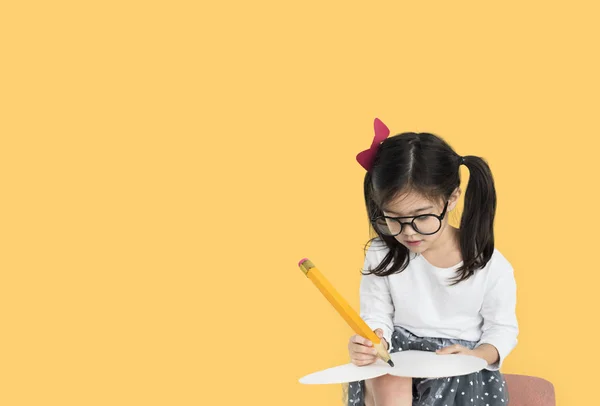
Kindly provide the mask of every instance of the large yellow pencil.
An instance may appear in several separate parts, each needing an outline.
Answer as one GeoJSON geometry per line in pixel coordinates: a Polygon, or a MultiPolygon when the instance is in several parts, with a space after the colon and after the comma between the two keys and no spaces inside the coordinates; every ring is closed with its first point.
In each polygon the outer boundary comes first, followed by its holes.
{"type": "Polygon", "coordinates": [[[340,294],[334,288],[314,265],[309,259],[303,258],[298,265],[303,272],[315,285],[355,332],[359,335],[366,338],[371,341],[379,356],[393,368],[394,364],[379,337],[370,328],[340,294]]]}

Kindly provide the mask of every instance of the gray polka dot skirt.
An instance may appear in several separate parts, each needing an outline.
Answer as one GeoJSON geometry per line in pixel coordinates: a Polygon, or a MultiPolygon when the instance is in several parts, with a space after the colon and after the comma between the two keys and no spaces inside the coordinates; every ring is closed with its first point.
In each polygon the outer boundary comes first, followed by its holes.
{"type": "MultiPolygon", "coordinates": [[[[500,371],[489,371],[485,369],[468,375],[434,379],[413,378],[413,406],[507,406],[509,400],[505,381],[500,371]]],[[[395,326],[392,336],[393,346],[391,353],[398,352],[400,347],[403,350],[412,350],[433,351],[450,345],[457,344],[473,349],[477,343],[465,340],[442,338],[419,337],[399,326],[395,326]]],[[[344,403],[348,406],[365,406],[365,384],[363,380],[349,383],[347,387],[347,400],[345,396],[344,403]]]]}

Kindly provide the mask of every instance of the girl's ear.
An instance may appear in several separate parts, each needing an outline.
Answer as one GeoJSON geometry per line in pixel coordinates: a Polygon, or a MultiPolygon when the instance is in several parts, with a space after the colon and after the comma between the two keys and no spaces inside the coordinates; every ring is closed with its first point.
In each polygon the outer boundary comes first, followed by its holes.
{"type": "Polygon", "coordinates": [[[448,205],[448,211],[449,211],[453,210],[456,206],[458,202],[459,198],[461,194],[461,190],[458,186],[453,192],[451,196],[450,197],[448,205]]]}

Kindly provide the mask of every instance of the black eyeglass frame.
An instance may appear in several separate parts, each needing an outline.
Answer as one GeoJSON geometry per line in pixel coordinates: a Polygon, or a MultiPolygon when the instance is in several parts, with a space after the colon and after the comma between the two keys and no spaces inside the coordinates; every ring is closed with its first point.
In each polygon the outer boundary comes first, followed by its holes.
{"type": "Polygon", "coordinates": [[[384,234],[387,236],[395,236],[401,234],[403,230],[404,224],[410,224],[413,229],[418,233],[424,235],[432,235],[436,233],[440,230],[442,225],[442,221],[445,216],[449,202],[447,200],[443,210],[440,215],[432,214],[425,214],[414,216],[409,216],[395,217],[382,215],[371,219],[372,226],[377,230],[377,228],[375,224],[377,220],[381,218],[394,220],[400,223],[400,231],[396,234],[384,234]],[[440,224],[439,228],[435,232],[429,233],[423,233],[419,231],[414,222],[418,218],[423,217],[427,217],[432,216],[437,218],[439,220],[440,224]],[[406,218],[412,218],[411,222],[401,222],[400,219],[404,219],[406,218]]]}

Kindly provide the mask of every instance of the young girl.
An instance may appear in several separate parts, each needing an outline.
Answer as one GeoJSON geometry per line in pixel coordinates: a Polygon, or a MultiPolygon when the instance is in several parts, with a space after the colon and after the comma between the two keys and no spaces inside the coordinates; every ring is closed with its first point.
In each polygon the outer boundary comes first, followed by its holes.
{"type": "MultiPolygon", "coordinates": [[[[347,406],[454,406],[506,406],[509,401],[504,379],[499,370],[503,361],[517,343],[518,327],[515,311],[516,301],[516,286],[511,265],[494,246],[493,225],[496,207],[496,194],[491,171],[484,160],[472,155],[461,157],[441,138],[429,133],[403,133],[387,138],[390,130],[376,118],[374,140],[371,148],[358,154],[357,160],[367,171],[364,181],[364,191],[367,213],[377,236],[372,239],[365,258],[366,273],[362,277],[360,285],[360,312],[363,319],[383,340],[390,353],[405,350],[435,351],[439,354],[465,354],[482,358],[489,364],[481,371],[467,375],[435,379],[406,378],[389,375],[350,383],[347,389],[347,406]],[[470,175],[465,196],[464,212],[458,229],[448,224],[449,213],[455,208],[461,192],[459,168],[462,163],[469,169],[470,175]]],[[[376,362],[372,343],[363,337],[354,334],[349,341],[348,347],[352,363],[361,366],[376,362]]]]}

